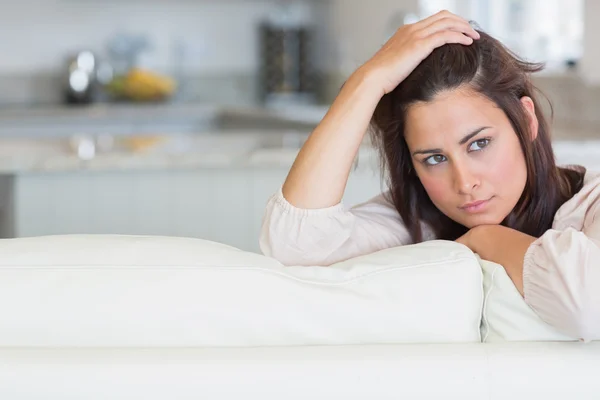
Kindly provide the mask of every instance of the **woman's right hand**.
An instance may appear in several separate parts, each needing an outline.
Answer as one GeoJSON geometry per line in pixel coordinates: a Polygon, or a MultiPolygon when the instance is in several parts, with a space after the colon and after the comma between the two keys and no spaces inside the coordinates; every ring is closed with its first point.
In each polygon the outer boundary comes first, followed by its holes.
{"type": "Polygon", "coordinates": [[[441,11],[416,23],[402,26],[384,45],[381,49],[360,68],[361,72],[369,75],[375,83],[381,86],[382,94],[390,93],[436,48],[449,43],[457,43],[467,45],[472,44],[474,39],[478,39],[480,35],[475,29],[471,27],[468,21],[448,11],[441,11]]]}

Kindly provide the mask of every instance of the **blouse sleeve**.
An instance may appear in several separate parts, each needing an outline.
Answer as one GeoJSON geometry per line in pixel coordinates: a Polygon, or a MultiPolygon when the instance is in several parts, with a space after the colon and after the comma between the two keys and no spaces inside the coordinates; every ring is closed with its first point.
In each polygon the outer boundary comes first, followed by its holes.
{"type": "Polygon", "coordinates": [[[525,255],[523,279],[525,300],[543,320],[569,336],[585,341],[600,340],[600,204],[586,216],[582,231],[571,227],[564,230],[549,230],[531,245],[525,255]]]}
{"type": "Polygon", "coordinates": [[[259,243],[263,253],[278,260],[285,265],[330,265],[334,263],[387,248],[403,245],[411,242],[410,234],[404,225],[398,212],[384,194],[346,210],[342,203],[328,208],[316,209],[301,209],[294,206],[285,199],[281,189],[268,200],[263,220],[259,243]]]}

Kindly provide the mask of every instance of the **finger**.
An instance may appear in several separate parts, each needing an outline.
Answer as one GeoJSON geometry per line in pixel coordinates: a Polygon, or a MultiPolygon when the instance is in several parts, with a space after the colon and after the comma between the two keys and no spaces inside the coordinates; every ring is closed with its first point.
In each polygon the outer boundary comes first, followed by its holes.
{"type": "Polygon", "coordinates": [[[434,48],[436,48],[449,43],[454,43],[466,45],[469,45],[473,43],[473,38],[469,37],[462,33],[453,31],[445,30],[447,31],[441,31],[434,34],[423,39],[427,43],[434,48]]]}
{"type": "Polygon", "coordinates": [[[475,39],[479,39],[480,35],[467,21],[460,18],[447,17],[440,19],[429,25],[425,27],[419,31],[419,35],[422,37],[430,36],[438,32],[445,30],[451,30],[462,33],[471,37],[475,39]]]}

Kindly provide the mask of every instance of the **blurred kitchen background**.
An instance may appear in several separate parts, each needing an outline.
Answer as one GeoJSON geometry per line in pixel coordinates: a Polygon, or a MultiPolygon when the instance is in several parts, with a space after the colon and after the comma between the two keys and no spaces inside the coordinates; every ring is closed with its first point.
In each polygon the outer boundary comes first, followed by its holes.
{"type": "MultiPolygon", "coordinates": [[[[534,80],[554,105],[553,138],[560,147],[559,162],[576,162],[585,155],[599,154],[600,130],[600,54],[595,43],[600,36],[600,1],[589,0],[156,0],[0,0],[0,55],[0,236],[9,237],[78,233],[106,233],[189,236],[213,240],[256,252],[262,214],[267,198],[280,187],[302,143],[324,115],[346,77],[373,54],[398,27],[446,8],[474,21],[526,59],[546,62],[547,69],[534,80]]],[[[347,206],[366,200],[384,190],[375,153],[366,140],[357,158],[344,199],[347,206]]]]}

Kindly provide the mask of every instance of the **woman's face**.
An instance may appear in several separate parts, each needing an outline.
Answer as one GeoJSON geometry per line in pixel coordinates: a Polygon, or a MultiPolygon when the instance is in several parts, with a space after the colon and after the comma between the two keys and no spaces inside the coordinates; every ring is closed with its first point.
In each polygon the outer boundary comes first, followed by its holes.
{"type": "MultiPolygon", "coordinates": [[[[457,89],[439,94],[433,101],[411,105],[407,111],[405,137],[417,175],[435,206],[448,217],[469,229],[479,225],[499,225],[513,209],[522,195],[527,179],[526,163],[518,138],[505,113],[490,100],[469,89],[457,89]]],[[[532,100],[525,96],[520,100],[530,118],[530,129],[537,134],[537,121],[532,100]]]]}

